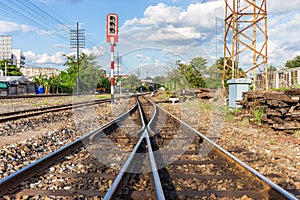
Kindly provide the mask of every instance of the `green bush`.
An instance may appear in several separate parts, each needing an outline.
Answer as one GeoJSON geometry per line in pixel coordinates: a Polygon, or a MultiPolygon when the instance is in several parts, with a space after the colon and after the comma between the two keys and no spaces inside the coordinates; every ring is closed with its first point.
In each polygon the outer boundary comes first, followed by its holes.
{"type": "Polygon", "coordinates": [[[263,117],[266,113],[264,109],[260,108],[259,108],[255,110],[254,109],[253,116],[254,114],[254,119],[256,123],[261,124],[262,122],[262,115],[263,117]]]}

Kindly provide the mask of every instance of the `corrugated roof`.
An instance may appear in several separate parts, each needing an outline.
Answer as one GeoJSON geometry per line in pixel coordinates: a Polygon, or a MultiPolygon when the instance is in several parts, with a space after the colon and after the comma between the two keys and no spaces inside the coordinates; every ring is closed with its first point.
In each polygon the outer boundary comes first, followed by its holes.
{"type": "Polygon", "coordinates": [[[6,89],[7,88],[7,84],[4,82],[0,82],[0,89],[6,89]]]}

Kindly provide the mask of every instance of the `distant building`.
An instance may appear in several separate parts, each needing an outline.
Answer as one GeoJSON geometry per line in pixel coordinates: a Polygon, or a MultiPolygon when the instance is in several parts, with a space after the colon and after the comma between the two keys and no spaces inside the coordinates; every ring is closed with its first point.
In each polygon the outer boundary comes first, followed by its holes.
{"type": "Polygon", "coordinates": [[[18,68],[25,67],[25,56],[23,54],[21,49],[12,49],[11,62],[11,64],[16,65],[18,68]]]}
{"type": "MultiPolygon", "coordinates": [[[[300,84],[300,67],[296,68],[284,69],[282,69],[274,71],[269,71],[268,74],[268,78],[269,88],[275,89],[284,88],[299,88],[300,84]]],[[[255,83],[257,89],[265,89],[265,79],[266,81],[265,73],[258,73],[260,74],[256,74],[256,78],[255,83]]]]}
{"type": "Polygon", "coordinates": [[[11,59],[12,51],[12,36],[10,35],[0,35],[0,60],[9,60],[11,59]]]}
{"type": "Polygon", "coordinates": [[[21,67],[25,67],[25,57],[23,54],[21,49],[12,49],[12,36],[8,35],[0,35],[0,60],[9,60],[9,64],[15,65],[19,68],[21,67]]]}
{"type": "Polygon", "coordinates": [[[25,68],[21,68],[21,70],[20,70],[24,76],[31,80],[35,77],[40,75],[49,77],[52,76],[57,76],[59,75],[61,71],[55,68],[45,68],[29,67],[23,67],[25,68]]]}

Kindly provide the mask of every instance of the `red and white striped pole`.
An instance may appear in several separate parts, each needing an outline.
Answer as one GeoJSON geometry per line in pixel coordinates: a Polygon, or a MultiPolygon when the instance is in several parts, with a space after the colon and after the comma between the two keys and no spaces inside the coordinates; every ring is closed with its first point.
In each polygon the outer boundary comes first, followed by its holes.
{"type": "Polygon", "coordinates": [[[107,42],[110,42],[111,48],[111,103],[114,103],[114,50],[115,42],[118,42],[118,15],[114,13],[111,13],[107,15],[106,20],[106,36],[107,42]]]}
{"type": "Polygon", "coordinates": [[[114,39],[115,38],[111,37],[110,46],[111,44],[111,103],[114,103],[114,48],[115,44],[114,39]]]}

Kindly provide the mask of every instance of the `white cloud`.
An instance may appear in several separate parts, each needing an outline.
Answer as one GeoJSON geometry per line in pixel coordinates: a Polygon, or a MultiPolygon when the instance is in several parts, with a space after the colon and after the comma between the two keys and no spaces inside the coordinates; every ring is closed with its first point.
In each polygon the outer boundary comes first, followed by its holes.
{"type": "Polygon", "coordinates": [[[30,59],[31,60],[35,58],[36,56],[36,54],[35,53],[31,51],[26,51],[28,52],[23,52],[23,53],[26,58],[26,59],[30,59]]]}
{"type": "Polygon", "coordinates": [[[90,54],[97,57],[101,57],[101,56],[105,55],[106,51],[107,50],[103,47],[95,47],[95,46],[91,49],[93,50],[87,49],[86,48],[81,51],[86,54],[90,54]]]}
{"type": "Polygon", "coordinates": [[[294,11],[298,11],[300,8],[300,0],[290,0],[286,1],[278,0],[271,0],[266,2],[268,2],[268,8],[269,13],[276,14],[285,14],[285,15],[289,13],[294,11]]]}
{"type": "Polygon", "coordinates": [[[155,6],[150,6],[145,10],[144,14],[144,18],[140,19],[140,24],[145,25],[155,25],[163,23],[177,23],[179,20],[180,13],[181,9],[179,7],[171,6],[167,6],[166,4],[160,3],[155,6]]]}
{"type": "Polygon", "coordinates": [[[298,38],[299,34],[300,24],[300,14],[295,14],[291,16],[279,17],[281,16],[277,17],[275,16],[270,22],[269,32],[269,36],[273,38],[278,38],[279,36],[281,40],[287,39],[290,40],[296,38],[298,38]]]}
{"type": "Polygon", "coordinates": [[[21,24],[21,25],[14,22],[12,22],[0,20],[0,32],[1,34],[5,34],[13,32],[27,32],[32,30],[33,29],[29,26],[21,24]]]}
{"type": "Polygon", "coordinates": [[[201,39],[201,38],[205,38],[205,34],[201,34],[201,33],[195,30],[196,29],[192,27],[188,27],[176,28],[171,26],[169,27],[160,29],[155,33],[147,37],[147,39],[153,41],[172,40],[178,40],[194,38],[201,39]]]}
{"type": "Polygon", "coordinates": [[[26,51],[28,52],[24,52],[24,56],[26,57],[26,63],[38,64],[45,65],[43,64],[56,65],[60,65],[64,63],[65,61],[64,52],[58,52],[52,55],[49,55],[45,53],[41,54],[37,54],[31,51],[26,51]]]}
{"type": "Polygon", "coordinates": [[[300,55],[300,42],[299,38],[300,22],[300,13],[290,13],[286,15],[275,15],[269,16],[268,26],[268,30],[269,42],[268,49],[269,63],[277,67],[282,67],[286,61],[293,58],[297,55],[300,55]]]}
{"type": "Polygon", "coordinates": [[[141,30],[137,31],[135,37],[138,40],[147,38],[149,40],[154,41],[167,40],[198,39],[205,39],[208,34],[208,32],[215,31],[216,24],[215,21],[215,17],[220,18],[224,16],[224,8],[223,1],[219,0],[215,1],[211,1],[203,3],[199,3],[191,4],[184,10],[183,8],[174,6],[169,6],[163,3],[159,3],[154,6],[150,6],[146,9],[142,18],[134,18],[125,22],[122,28],[123,30],[127,30],[134,27],[143,27],[148,30],[144,32],[141,30]]]}
{"type": "Polygon", "coordinates": [[[65,59],[63,55],[64,55],[64,52],[58,52],[52,55],[50,55],[43,53],[45,54],[38,55],[35,61],[35,63],[40,64],[61,64],[65,62],[65,59]]]}
{"type": "Polygon", "coordinates": [[[215,17],[219,18],[223,18],[224,16],[224,11],[225,7],[222,1],[218,0],[220,1],[211,1],[204,3],[198,3],[189,5],[186,11],[181,13],[181,23],[187,25],[196,27],[201,28],[210,29],[214,29],[215,27],[215,17]]]}
{"type": "MultiPolygon", "coordinates": [[[[63,55],[68,55],[68,56],[76,54],[73,52],[67,54],[64,52],[57,52],[51,55],[45,53],[41,54],[37,54],[31,51],[24,52],[24,54],[26,58],[26,63],[29,63],[33,65],[60,65],[60,66],[64,64],[66,60],[65,56],[63,55]]],[[[104,55],[106,50],[102,47],[93,47],[92,50],[88,49],[86,49],[82,50],[82,52],[87,54],[91,54],[94,56],[99,57],[104,55]]]]}
{"type": "Polygon", "coordinates": [[[210,1],[202,3],[203,2],[191,4],[185,9],[179,7],[173,6],[169,6],[163,3],[160,3],[155,6],[150,6],[146,9],[144,13],[144,17],[139,20],[136,18],[133,19],[131,23],[133,24],[139,23],[146,26],[149,25],[167,24],[169,25],[171,24],[175,26],[180,27],[192,26],[196,28],[208,28],[210,29],[215,28],[215,17],[222,18],[224,17],[224,10],[225,8],[223,0],[218,0],[214,1],[210,1]]]}

